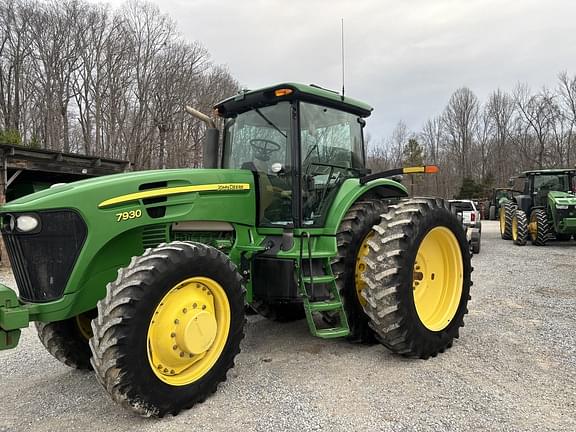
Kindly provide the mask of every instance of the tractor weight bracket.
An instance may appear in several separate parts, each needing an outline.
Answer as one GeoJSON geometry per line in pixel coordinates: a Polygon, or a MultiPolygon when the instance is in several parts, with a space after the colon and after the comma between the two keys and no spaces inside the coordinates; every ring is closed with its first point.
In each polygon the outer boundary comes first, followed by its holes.
{"type": "Polygon", "coordinates": [[[14,291],[4,285],[0,284],[0,330],[9,331],[27,327],[29,323],[29,310],[21,305],[20,304],[14,291]]]}
{"type": "Polygon", "coordinates": [[[0,284],[0,350],[15,348],[19,341],[21,331],[20,328],[28,327],[29,321],[29,311],[20,305],[15,292],[4,285],[0,284]]]}

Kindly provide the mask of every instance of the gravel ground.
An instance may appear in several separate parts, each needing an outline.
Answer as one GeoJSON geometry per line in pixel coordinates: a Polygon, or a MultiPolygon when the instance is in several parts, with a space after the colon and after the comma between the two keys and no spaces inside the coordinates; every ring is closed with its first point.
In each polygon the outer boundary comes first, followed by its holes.
{"type": "MultiPolygon", "coordinates": [[[[576,242],[550,244],[544,248],[531,246],[519,247],[499,239],[496,222],[484,222],[481,254],[474,257],[472,300],[461,337],[448,352],[428,361],[408,360],[391,354],[381,346],[357,346],[341,341],[326,341],[310,337],[304,320],[293,324],[272,323],[258,317],[249,318],[243,349],[225,383],[204,403],[177,416],[158,420],[136,418],[112,403],[91,374],[70,370],[49,355],[37,339],[33,328],[25,329],[18,349],[0,352],[0,431],[174,431],[192,427],[210,431],[428,431],[511,431],[576,430],[576,313],[575,274],[576,242]]],[[[13,286],[11,275],[4,272],[0,277],[3,282],[13,286]]]]}

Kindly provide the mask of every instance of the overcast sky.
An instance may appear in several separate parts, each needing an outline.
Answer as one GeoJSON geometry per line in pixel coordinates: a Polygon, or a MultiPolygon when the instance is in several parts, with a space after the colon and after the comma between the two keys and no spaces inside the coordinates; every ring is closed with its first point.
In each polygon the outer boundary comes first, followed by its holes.
{"type": "MultiPolygon", "coordinates": [[[[518,81],[525,82],[535,89],[545,86],[555,86],[558,73],[565,70],[571,75],[576,74],[576,2],[567,0],[229,0],[155,0],[162,10],[176,20],[179,30],[186,39],[200,41],[210,52],[215,63],[226,64],[243,87],[252,89],[284,81],[311,83],[337,90],[341,89],[340,25],[344,17],[345,37],[346,95],[369,102],[375,108],[367,127],[374,139],[387,137],[399,120],[404,120],[412,131],[419,131],[424,121],[442,111],[453,91],[462,86],[470,87],[483,102],[494,89],[511,90],[518,81]]],[[[124,2],[113,0],[104,2],[115,6],[124,2]]]]}

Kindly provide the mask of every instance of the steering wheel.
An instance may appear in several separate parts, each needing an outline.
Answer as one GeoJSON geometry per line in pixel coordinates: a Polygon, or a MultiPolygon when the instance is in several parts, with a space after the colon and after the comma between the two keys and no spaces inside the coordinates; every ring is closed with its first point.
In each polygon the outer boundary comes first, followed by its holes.
{"type": "Polygon", "coordinates": [[[270,155],[275,152],[281,149],[281,145],[273,141],[266,139],[251,139],[249,143],[256,151],[256,156],[259,160],[266,161],[270,160],[270,155]]]}

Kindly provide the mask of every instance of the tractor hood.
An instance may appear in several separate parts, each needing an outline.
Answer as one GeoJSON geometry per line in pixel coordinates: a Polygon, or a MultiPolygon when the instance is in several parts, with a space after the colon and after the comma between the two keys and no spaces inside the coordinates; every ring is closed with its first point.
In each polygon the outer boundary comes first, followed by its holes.
{"type": "Polygon", "coordinates": [[[172,169],[127,173],[101,177],[60,185],[11,201],[0,208],[0,213],[22,213],[58,209],[73,209],[80,213],[90,226],[91,222],[99,223],[107,216],[113,223],[124,212],[132,212],[152,222],[161,222],[157,219],[189,216],[191,220],[224,220],[232,223],[253,224],[255,220],[254,180],[251,172],[246,170],[212,169],[172,169]]]}
{"type": "Polygon", "coordinates": [[[548,195],[550,201],[551,201],[557,205],[576,205],[576,196],[572,193],[556,191],[551,191],[548,195]]]}

